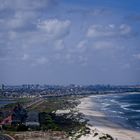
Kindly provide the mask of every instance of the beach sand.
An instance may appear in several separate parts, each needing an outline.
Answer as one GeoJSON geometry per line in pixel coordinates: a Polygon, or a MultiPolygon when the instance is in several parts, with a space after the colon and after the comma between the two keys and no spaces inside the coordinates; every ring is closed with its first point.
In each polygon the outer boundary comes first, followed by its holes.
{"type": "Polygon", "coordinates": [[[77,108],[79,111],[80,112],[84,114],[85,118],[89,120],[88,123],[88,128],[89,126],[91,130],[91,134],[84,136],[81,137],[80,140],[99,140],[99,137],[101,137],[107,134],[111,135],[114,139],[115,140],[140,140],[140,132],[135,131],[123,128],[123,127],[118,124],[116,124],[112,122],[106,117],[104,113],[97,111],[96,106],[97,108],[97,103],[93,103],[93,100],[91,100],[92,97],[92,99],[96,96],[91,96],[84,98],[80,99],[81,103],[81,104],[78,105],[77,108]],[[96,132],[97,133],[99,134],[96,136],[94,136],[96,132]]]}

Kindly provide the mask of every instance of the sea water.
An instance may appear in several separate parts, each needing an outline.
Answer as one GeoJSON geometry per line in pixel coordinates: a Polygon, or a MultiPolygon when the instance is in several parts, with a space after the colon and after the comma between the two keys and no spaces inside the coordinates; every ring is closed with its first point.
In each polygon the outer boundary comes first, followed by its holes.
{"type": "Polygon", "coordinates": [[[136,93],[132,92],[134,93],[121,93],[117,94],[117,93],[109,95],[100,95],[95,97],[94,100],[95,101],[99,104],[99,110],[104,112],[108,117],[110,120],[119,124],[128,129],[134,129],[140,131],[140,93],[136,93]],[[95,99],[96,97],[96,101],[95,99]]]}

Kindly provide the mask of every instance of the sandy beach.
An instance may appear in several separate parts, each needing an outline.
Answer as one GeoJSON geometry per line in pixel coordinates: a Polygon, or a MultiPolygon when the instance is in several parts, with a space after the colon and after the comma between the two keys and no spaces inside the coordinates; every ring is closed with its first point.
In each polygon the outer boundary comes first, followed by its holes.
{"type": "Polygon", "coordinates": [[[93,102],[94,101],[90,99],[92,98],[92,99],[96,96],[90,96],[85,98],[79,99],[81,100],[81,104],[78,105],[77,108],[79,111],[80,112],[84,114],[85,118],[89,120],[88,123],[88,128],[89,126],[91,130],[91,134],[84,136],[81,137],[80,140],[98,140],[98,139],[106,134],[107,134],[111,135],[114,139],[115,140],[140,140],[140,134],[139,132],[127,129],[124,128],[118,124],[116,124],[112,122],[106,117],[104,113],[101,112],[96,110],[97,104],[93,102]],[[97,133],[99,134],[95,136],[95,133],[97,133]]]}

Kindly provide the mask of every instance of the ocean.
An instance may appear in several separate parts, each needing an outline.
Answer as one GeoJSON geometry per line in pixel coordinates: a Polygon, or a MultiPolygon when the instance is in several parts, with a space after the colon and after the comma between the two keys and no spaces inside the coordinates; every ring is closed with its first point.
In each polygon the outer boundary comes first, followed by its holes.
{"type": "Polygon", "coordinates": [[[100,106],[98,106],[98,110],[99,110],[105,113],[105,114],[111,121],[116,123],[119,124],[125,128],[129,129],[136,130],[140,131],[140,93],[134,93],[134,92],[132,93],[112,94],[97,96],[94,98],[94,102],[98,102],[96,103],[100,106]]]}

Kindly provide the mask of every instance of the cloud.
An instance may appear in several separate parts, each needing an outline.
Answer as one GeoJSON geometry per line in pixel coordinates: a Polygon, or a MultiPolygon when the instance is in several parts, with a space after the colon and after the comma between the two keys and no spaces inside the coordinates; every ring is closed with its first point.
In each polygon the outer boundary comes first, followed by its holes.
{"type": "Polygon", "coordinates": [[[86,9],[85,7],[83,8],[72,8],[68,10],[67,11],[68,14],[80,14],[84,16],[99,16],[110,15],[111,13],[108,9],[102,8],[98,8],[94,9],[96,8],[92,9],[86,9]]]}
{"type": "Polygon", "coordinates": [[[6,32],[10,31],[21,32],[21,31],[24,32],[32,30],[34,27],[35,29],[35,23],[38,17],[38,15],[36,11],[35,12],[31,11],[30,12],[26,11],[15,11],[11,16],[7,18],[8,14],[4,17],[0,19],[0,27],[1,25],[0,29],[2,32],[6,32]]]}
{"type": "Polygon", "coordinates": [[[1,6],[0,5],[0,10],[10,9],[13,10],[35,10],[44,8],[50,4],[51,3],[55,1],[53,0],[40,0],[42,1],[38,0],[0,0],[1,6]]]}
{"type": "Polygon", "coordinates": [[[134,54],[133,57],[139,60],[140,60],[140,53],[136,53],[138,54],[134,54]]]}
{"type": "Polygon", "coordinates": [[[34,64],[37,65],[43,65],[49,62],[49,60],[45,57],[42,56],[42,57],[37,58],[34,64]]]}
{"type": "MultiPolygon", "coordinates": [[[[44,13],[48,12],[51,7],[56,5],[57,1],[58,0],[0,0],[0,56],[3,60],[8,58],[10,60],[21,61],[21,63],[26,60],[32,62],[36,61],[36,63],[41,64],[46,62],[48,61],[43,58],[38,58],[37,61],[35,57],[36,57],[42,54],[46,51],[48,52],[48,50],[46,49],[42,49],[43,47],[45,48],[49,45],[56,40],[60,40],[68,34],[69,30],[67,25],[70,21],[66,20],[62,21],[58,19],[53,19],[45,20],[48,18],[44,17],[44,13]],[[48,30],[43,31],[43,27],[46,27],[48,30]],[[39,30],[38,26],[39,24],[41,28],[39,30]],[[50,29],[51,31],[49,32],[49,28],[53,28],[55,29],[50,29]],[[31,54],[30,56],[28,55],[31,54]]],[[[57,45],[57,49],[59,45],[59,49],[60,47],[61,41],[60,41],[56,43],[57,45]]]]}
{"type": "Polygon", "coordinates": [[[63,50],[65,46],[64,47],[64,42],[61,38],[60,40],[56,40],[54,43],[55,50],[63,50]]]}
{"type": "Polygon", "coordinates": [[[68,52],[65,56],[65,58],[64,58],[66,62],[67,63],[71,64],[75,62],[74,59],[75,59],[73,54],[69,53],[68,52]]]}
{"type": "Polygon", "coordinates": [[[22,57],[22,60],[26,61],[27,60],[28,60],[30,56],[28,54],[24,54],[22,57]]]}
{"type": "Polygon", "coordinates": [[[21,28],[25,25],[25,21],[24,21],[20,18],[12,18],[14,19],[10,19],[8,23],[7,21],[6,28],[9,29],[7,28],[12,29],[21,28]]]}
{"type": "Polygon", "coordinates": [[[17,38],[17,33],[14,31],[10,31],[9,30],[8,35],[9,40],[13,40],[17,38]]]}
{"type": "Polygon", "coordinates": [[[34,18],[34,21],[37,17],[41,16],[41,12],[43,9],[46,10],[48,9],[48,5],[49,7],[55,0],[22,0],[0,0],[0,12],[1,22],[2,20],[4,21],[0,23],[2,24],[0,25],[6,28],[4,29],[13,29],[20,28],[24,25],[27,25],[30,27],[28,29],[32,27],[30,26],[29,25],[29,23],[32,23],[34,18]]]}
{"type": "Polygon", "coordinates": [[[85,48],[87,41],[85,40],[83,40],[78,43],[77,48],[82,49],[80,48],[85,48]]]}
{"type": "Polygon", "coordinates": [[[27,31],[24,29],[30,30],[34,28],[37,20],[42,17],[43,12],[48,10],[49,9],[51,5],[55,5],[57,0],[22,0],[0,0],[0,26],[3,28],[0,28],[0,30],[2,29],[8,30],[19,29],[23,31],[27,31]]]}
{"type": "Polygon", "coordinates": [[[93,47],[94,49],[101,50],[114,48],[114,46],[112,42],[106,41],[96,41],[98,42],[94,42],[93,47]]]}
{"type": "Polygon", "coordinates": [[[132,66],[128,63],[123,65],[122,64],[122,69],[128,69],[132,66]]]}
{"type": "Polygon", "coordinates": [[[68,34],[69,36],[70,30],[70,26],[71,22],[68,20],[62,20],[58,19],[54,18],[56,19],[49,19],[41,21],[39,21],[36,25],[36,29],[32,30],[34,31],[23,32],[19,34],[20,38],[17,40],[23,40],[27,43],[25,45],[24,43],[21,45],[26,46],[23,48],[38,48],[38,46],[42,48],[48,48],[52,50],[60,50],[64,49],[64,39],[68,34]]]}
{"type": "Polygon", "coordinates": [[[88,41],[87,40],[84,40],[80,41],[76,47],[77,51],[80,52],[85,52],[87,49],[88,44],[87,46],[88,41]]]}
{"type": "Polygon", "coordinates": [[[118,34],[123,35],[129,35],[127,34],[131,33],[131,27],[130,26],[125,24],[121,24],[119,28],[118,34]]]}
{"type": "Polygon", "coordinates": [[[0,52],[1,56],[0,57],[3,57],[16,58],[17,55],[20,55],[20,58],[23,54],[23,46],[26,46],[26,48],[35,46],[39,46],[43,44],[45,42],[46,44],[47,37],[41,38],[43,36],[45,36],[44,33],[37,29],[36,24],[41,16],[42,18],[42,13],[46,11],[51,7],[49,6],[54,4],[55,0],[7,0],[0,0],[0,52]],[[41,37],[39,37],[40,34],[41,37]]]}
{"type": "Polygon", "coordinates": [[[48,58],[44,56],[39,56],[38,54],[38,56],[33,53],[34,54],[30,54],[30,55],[25,53],[24,55],[23,53],[23,57],[22,55],[21,59],[24,63],[25,60],[26,64],[30,64],[32,66],[44,65],[49,64],[49,59],[48,58]]]}
{"type": "Polygon", "coordinates": [[[64,63],[71,64],[77,64],[82,66],[86,66],[88,63],[88,57],[86,55],[80,54],[67,53],[66,55],[65,53],[63,60],[64,58],[64,63]]]}
{"type": "MultiPolygon", "coordinates": [[[[36,28],[27,30],[23,30],[24,28],[22,30],[22,26],[19,27],[16,23],[14,23],[10,25],[11,21],[9,24],[9,28],[7,27],[1,32],[0,33],[0,41],[1,47],[0,45],[1,54],[3,54],[2,58],[3,57],[10,53],[13,54],[8,56],[10,57],[15,57],[15,52],[18,52],[17,55],[20,53],[20,54],[24,55],[22,51],[23,51],[26,53],[28,53],[28,51],[32,51],[32,53],[38,53],[37,49],[38,50],[43,53],[44,53],[41,48],[46,48],[46,47],[53,50],[53,49],[58,50],[62,50],[64,47],[64,38],[69,34],[70,30],[70,21],[66,20],[52,19],[48,19],[50,20],[45,20],[36,25],[36,28]],[[15,30],[15,28],[17,29],[18,26],[19,28],[18,30],[15,30]],[[34,51],[33,49],[34,47],[34,51]]],[[[0,31],[2,28],[3,27],[0,27],[0,31]]],[[[24,26],[26,27],[28,24],[24,26]]]]}
{"type": "Polygon", "coordinates": [[[78,60],[79,62],[82,66],[86,66],[88,63],[88,58],[85,56],[80,56],[82,55],[78,56],[78,60]]]}
{"type": "Polygon", "coordinates": [[[123,17],[127,20],[134,21],[134,22],[137,21],[139,22],[140,20],[140,14],[133,14],[131,15],[123,17]]]}
{"type": "Polygon", "coordinates": [[[118,26],[114,24],[111,24],[107,25],[91,25],[88,29],[87,33],[87,37],[91,38],[94,37],[112,37],[123,36],[127,36],[131,34],[132,32],[132,30],[130,26],[126,24],[122,24],[118,26]]]}
{"type": "Polygon", "coordinates": [[[63,37],[67,35],[69,33],[70,29],[71,22],[68,20],[51,19],[49,19],[47,20],[41,21],[40,21],[37,26],[39,30],[40,29],[42,32],[46,33],[47,36],[51,38],[58,38],[63,37]]]}

